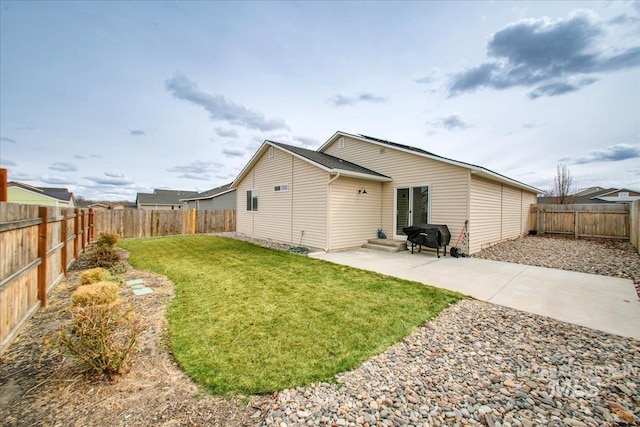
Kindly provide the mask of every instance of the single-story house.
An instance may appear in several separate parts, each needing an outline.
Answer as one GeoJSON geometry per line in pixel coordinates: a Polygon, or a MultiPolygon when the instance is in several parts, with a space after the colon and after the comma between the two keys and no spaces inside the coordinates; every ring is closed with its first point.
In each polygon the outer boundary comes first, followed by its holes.
{"type": "Polygon", "coordinates": [[[236,210],[236,191],[234,188],[230,188],[231,182],[222,186],[220,186],[181,200],[185,205],[186,209],[207,210],[236,210]]]}
{"type": "Polygon", "coordinates": [[[196,191],[173,190],[155,189],[153,193],[137,193],[136,200],[136,205],[138,209],[151,210],[178,210],[183,209],[184,203],[180,200],[186,197],[191,197],[197,195],[196,191]]]}
{"type": "Polygon", "coordinates": [[[76,207],[75,199],[73,193],[66,188],[44,187],[36,187],[16,181],[7,182],[7,201],[13,203],[30,204],[44,206],[54,206],[68,208],[76,207]]]}
{"type": "MultiPolygon", "coordinates": [[[[598,204],[621,203],[630,203],[636,200],[640,200],[640,192],[624,188],[605,188],[597,186],[587,188],[579,191],[567,197],[567,202],[573,204],[598,204]]],[[[557,197],[553,196],[542,196],[537,198],[537,204],[553,204],[558,203],[557,197]]]]}
{"type": "Polygon", "coordinates": [[[529,210],[540,190],[482,167],[446,158],[421,149],[367,136],[337,132],[316,151],[266,140],[231,185],[238,190],[237,205],[237,231],[252,236],[319,248],[329,251],[359,247],[376,236],[379,228],[390,238],[406,239],[402,228],[419,223],[446,224],[449,228],[453,246],[467,219],[469,236],[467,249],[472,253],[497,242],[527,234],[530,229],[529,210]]]}

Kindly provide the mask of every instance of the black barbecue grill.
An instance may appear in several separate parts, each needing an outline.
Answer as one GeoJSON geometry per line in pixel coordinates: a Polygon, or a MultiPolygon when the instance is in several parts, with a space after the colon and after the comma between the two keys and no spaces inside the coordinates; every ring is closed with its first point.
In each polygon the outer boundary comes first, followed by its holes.
{"type": "Polygon", "coordinates": [[[407,235],[407,241],[411,243],[411,247],[412,255],[414,252],[414,246],[418,245],[418,251],[421,252],[422,245],[423,246],[430,248],[436,249],[438,258],[440,257],[440,248],[444,248],[444,254],[446,257],[446,246],[450,244],[451,236],[447,225],[429,224],[415,224],[411,226],[403,228],[403,232],[407,235]]]}

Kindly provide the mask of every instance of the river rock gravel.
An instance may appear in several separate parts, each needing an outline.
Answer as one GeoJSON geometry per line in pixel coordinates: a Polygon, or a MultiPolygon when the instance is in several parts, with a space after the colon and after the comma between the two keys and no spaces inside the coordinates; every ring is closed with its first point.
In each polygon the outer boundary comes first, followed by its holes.
{"type": "Polygon", "coordinates": [[[279,392],[261,425],[277,427],[315,425],[340,426],[464,426],[468,425],[503,426],[568,426],[637,425],[640,418],[640,341],[624,338],[475,300],[464,300],[445,310],[437,317],[385,352],[366,361],[355,370],[338,375],[336,383],[320,383],[279,392]]]}

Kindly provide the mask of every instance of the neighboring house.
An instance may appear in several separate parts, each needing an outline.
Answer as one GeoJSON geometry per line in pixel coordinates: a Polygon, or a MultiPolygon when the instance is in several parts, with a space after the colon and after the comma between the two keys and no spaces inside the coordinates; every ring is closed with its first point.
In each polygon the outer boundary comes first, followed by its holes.
{"type": "Polygon", "coordinates": [[[153,210],[176,210],[183,209],[184,203],[180,200],[188,197],[192,197],[196,195],[197,191],[170,190],[155,189],[153,193],[137,193],[136,200],[136,205],[138,209],[153,210]]]}
{"type": "Polygon", "coordinates": [[[536,202],[536,196],[541,190],[478,166],[445,158],[417,148],[365,136],[338,132],[316,151],[301,148],[266,140],[231,185],[238,190],[237,205],[237,231],[252,236],[283,241],[332,251],[360,246],[376,236],[380,227],[389,238],[404,239],[403,227],[419,223],[445,224],[449,227],[454,245],[465,221],[469,219],[469,249],[471,254],[490,244],[529,233],[529,206],[536,202]]]}
{"type": "Polygon", "coordinates": [[[19,182],[7,182],[7,201],[12,203],[31,204],[45,206],[54,206],[68,208],[72,208],[76,206],[73,193],[69,192],[67,188],[41,187],[35,187],[19,182]]]}
{"type": "Polygon", "coordinates": [[[198,193],[194,196],[182,199],[180,200],[184,202],[187,209],[206,210],[236,210],[236,189],[230,188],[231,183],[203,192],[198,193]]]}
{"type": "MultiPolygon", "coordinates": [[[[621,189],[613,188],[591,187],[572,194],[568,199],[568,202],[572,204],[586,204],[621,203],[629,203],[640,199],[640,192],[623,188],[621,189]]],[[[557,203],[557,197],[537,197],[537,204],[552,204],[557,203]]]]}

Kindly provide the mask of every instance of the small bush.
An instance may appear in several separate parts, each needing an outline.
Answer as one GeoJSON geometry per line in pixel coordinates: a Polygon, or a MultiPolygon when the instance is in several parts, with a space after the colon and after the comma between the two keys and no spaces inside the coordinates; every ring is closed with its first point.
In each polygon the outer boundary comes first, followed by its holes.
{"type": "Polygon", "coordinates": [[[99,245],[94,249],[87,254],[87,261],[91,266],[96,267],[110,268],[117,264],[120,260],[120,257],[116,250],[111,247],[99,245]]]}
{"type": "Polygon", "coordinates": [[[113,266],[108,270],[111,275],[115,276],[123,274],[127,272],[127,267],[125,263],[121,262],[119,262],[113,266]]]}
{"type": "Polygon", "coordinates": [[[135,354],[137,345],[140,335],[144,329],[141,324],[140,319],[135,316],[131,308],[123,304],[121,299],[107,304],[96,304],[84,306],[75,306],[68,309],[72,316],[71,322],[60,330],[56,337],[55,343],[65,356],[72,357],[87,374],[103,376],[111,380],[126,371],[131,360],[135,354]]]}
{"type": "Polygon", "coordinates": [[[116,301],[118,290],[118,286],[112,282],[100,282],[78,287],[76,291],[72,294],[71,299],[74,306],[84,307],[85,306],[95,305],[112,303],[116,301]]]}
{"type": "Polygon", "coordinates": [[[99,268],[93,268],[86,271],[81,274],[79,280],[81,285],[87,285],[98,282],[105,281],[109,277],[110,273],[109,271],[103,268],[97,267],[99,268]]]}
{"type": "Polygon", "coordinates": [[[110,248],[113,248],[118,241],[120,237],[116,234],[106,233],[101,233],[98,238],[96,242],[98,246],[102,246],[110,248]]]}

